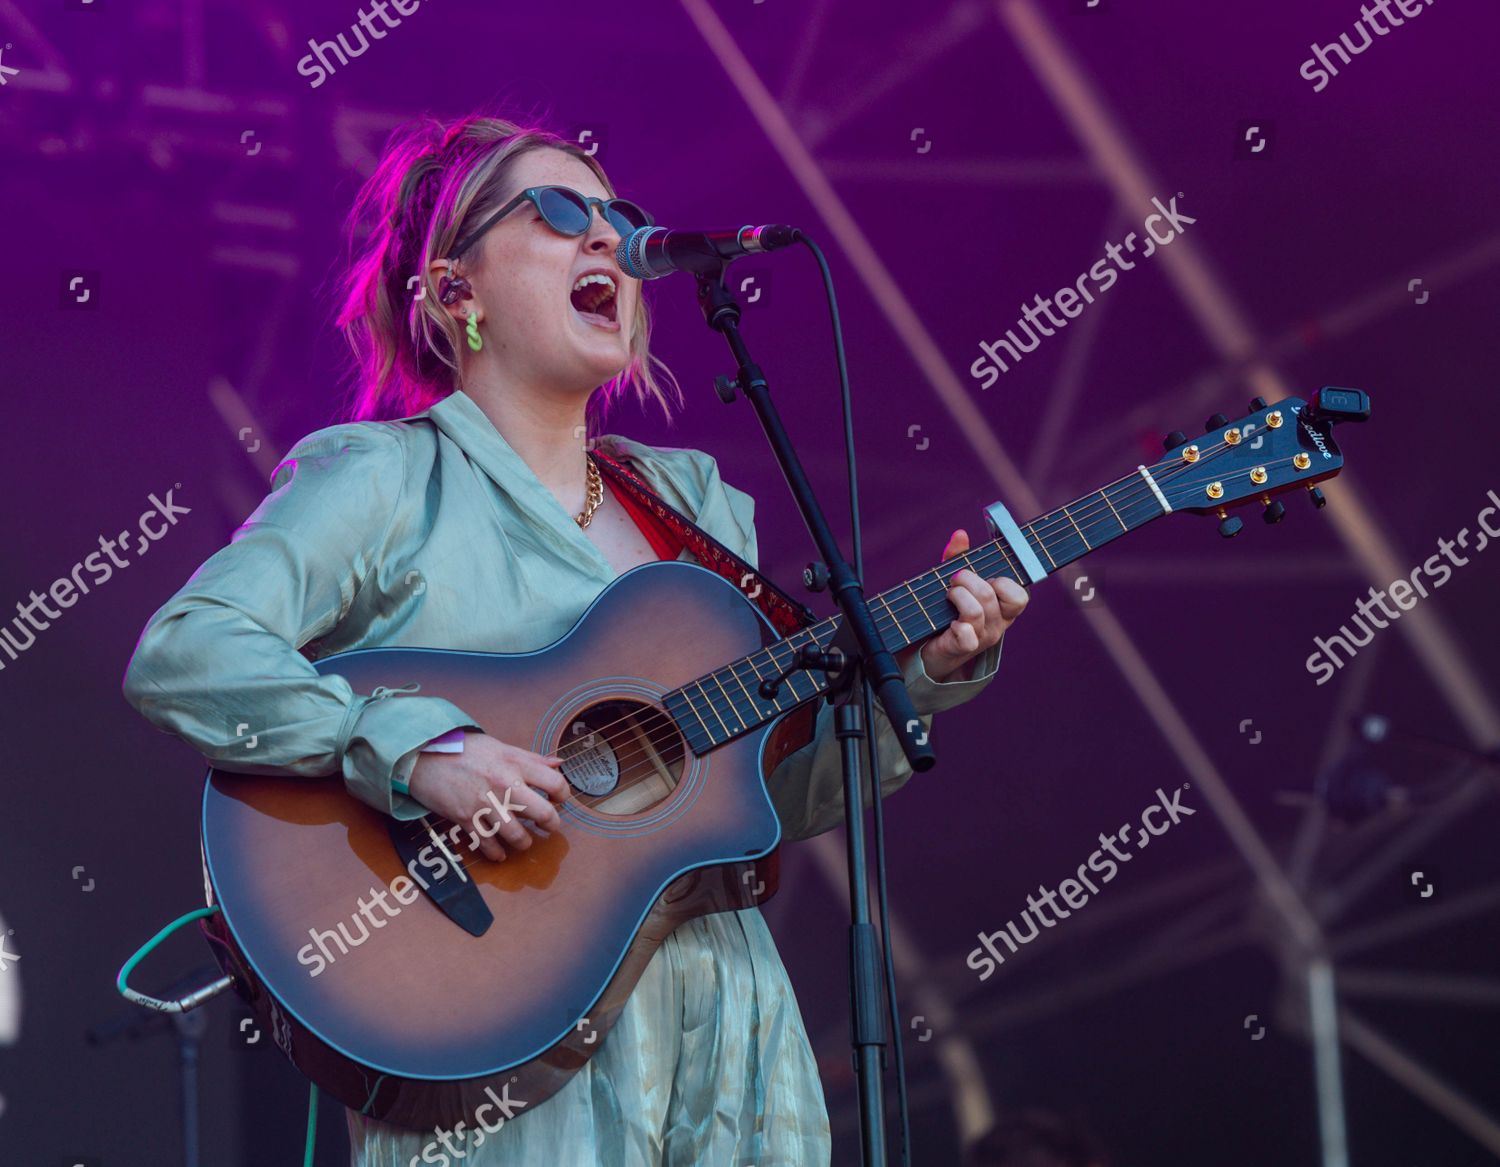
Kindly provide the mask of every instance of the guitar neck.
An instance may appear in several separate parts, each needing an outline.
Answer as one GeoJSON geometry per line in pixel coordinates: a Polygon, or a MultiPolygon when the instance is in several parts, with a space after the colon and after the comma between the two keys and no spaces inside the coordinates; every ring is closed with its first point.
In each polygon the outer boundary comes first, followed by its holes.
{"type": "MultiPolygon", "coordinates": [[[[1024,586],[1163,515],[1170,509],[1145,468],[1015,528],[1012,539],[999,536],[870,599],[869,605],[876,624],[892,653],[917,644],[947,627],[957,613],[947,598],[948,579],[964,566],[986,579],[1005,574],[1024,586]]],[[[794,670],[781,681],[774,699],[760,694],[760,682],[782,676],[803,645],[829,646],[843,623],[843,616],[827,618],[665,695],[664,702],[695,753],[701,755],[823,695],[829,684],[821,671],[794,670]]]]}

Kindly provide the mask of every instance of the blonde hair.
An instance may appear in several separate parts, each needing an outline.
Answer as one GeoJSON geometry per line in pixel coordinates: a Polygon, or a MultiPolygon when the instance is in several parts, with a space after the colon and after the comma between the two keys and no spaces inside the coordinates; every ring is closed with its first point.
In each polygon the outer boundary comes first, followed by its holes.
{"type": "MultiPolygon", "coordinates": [[[[349,420],[385,420],[421,412],[462,386],[463,328],[438,300],[438,278],[429,265],[504,203],[517,159],[537,149],[557,149],[587,164],[612,198],[615,190],[597,160],[576,145],[538,126],[525,127],[501,117],[473,114],[450,123],[425,115],[405,122],[392,132],[374,171],[361,188],[344,226],[349,260],[339,281],[337,322],[352,350],[351,387],[345,414],[349,420]],[[427,293],[418,299],[414,281],[427,293]]],[[[655,400],[670,423],[673,403],[682,404],[681,390],[669,368],[649,352],[650,320],[640,281],[627,281],[627,294],[637,297],[626,368],[591,395],[587,412],[591,437],[608,409],[629,383],[643,405],[655,400]],[[655,373],[658,369],[672,390],[671,398],[655,373]]],[[[482,247],[478,240],[467,249],[472,255],[482,247]]]]}

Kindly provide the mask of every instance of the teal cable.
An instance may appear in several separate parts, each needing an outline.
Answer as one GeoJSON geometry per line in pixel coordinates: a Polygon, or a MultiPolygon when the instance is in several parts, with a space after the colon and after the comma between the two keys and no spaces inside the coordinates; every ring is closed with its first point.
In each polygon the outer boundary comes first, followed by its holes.
{"type": "Polygon", "coordinates": [[[143,958],[156,948],[162,941],[186,923],[216,914],[220,911],[219,906],[215,905],[187,913],[161,930],[126,961],[119,971],[116,984],[117,991],[127,998],[137,1003],[150,1004],[150,998],[144,998],[126,985],[125,980],[143,958]]]}
{"type": "Polygon", "coordinates": [[[309,1082],[310,1086],[306,1140],[304,1159],[304,1167],[313,1167],[313,1160],[316,1131],[318,1088],[315,1082],[309,1082]]]}
{"type": "MultiPolygon", "coordinates": [[[[117,976],[116,986],[121,995],[137,1003],[151,1005],[154,999],[144,997],[127,986],[126,980],[135,967],[165,939],[185,924],[219,913],[221,909],[217,904],[187,913],[162,929],[131,956],[121,968],[117,976]]],[[[315,1083],[310,1082],[309,1104],[303,1167],[313,1167],[317,1113],[318,1089],[315,1083]]],[[[162,1004],[158,1003],[152,1007],[161,1008],[162,1004]]]]}

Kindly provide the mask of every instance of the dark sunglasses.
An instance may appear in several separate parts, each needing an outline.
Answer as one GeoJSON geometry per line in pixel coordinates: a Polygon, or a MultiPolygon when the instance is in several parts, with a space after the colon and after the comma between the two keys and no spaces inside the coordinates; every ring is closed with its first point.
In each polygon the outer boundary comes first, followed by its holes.
{"type": "Polygon", "coordinates": [[[570,188],[553,185],[527,188],[493,214],[450,251],[450,258],[462,255],[471,245],[500,220],[525,202],[531,202],[550,228],[565,236],[579,236],[587,232],[592,221],[594,207],[598,206],[605,219],[622,238],[638,228],[654,225],[654,219],[635,203],[622,198],[602,199],[585,196],[570,188]]]}

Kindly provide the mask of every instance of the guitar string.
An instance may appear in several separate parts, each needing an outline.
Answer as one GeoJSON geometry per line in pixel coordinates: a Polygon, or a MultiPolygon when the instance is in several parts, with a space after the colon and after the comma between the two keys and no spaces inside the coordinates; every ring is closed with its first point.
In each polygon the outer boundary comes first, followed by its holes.
{"type": "MultiPolygon", "coordinates": [[[[619,749],[620,734],[608,732],[622,724],[631,716],[636,716],[638,727],[648,736],[664,722],[675,725],[675,721],[665,709],[652,706],[643,706],[631,714],[591,731],[591,738],[602,736],[607,744],[618,754],[628,757],[628,749],[619,749]]],[[[1179,462],[1159,473],[1160,481],[1169,481],[1192,468],[1199,467],[1236,447],[1226,443],[1203,454],[1194,462],[1179,462]]],[[[773,647],[784,645],[791,647],[798,638],[804,638],[804,643],[819,643],[822,632],[831,630],[836,624],[836,618],[830,618],[800,630],[773,647]]],[[[900,620],[915,607],[920,608],[926,618],[926,605],[917,589],[911,589],[915,598],[910,600],[903,599],[898,607],[886,603],[887,612],[900,630],[900,620]]],[[[992,541],[981,549],[975,549],[979,553],[975,563],[990,559],[998,555],[1013,572],[1014,566],[1000,544],[992,541]]],[[[1141,483],[1133,498],[1115,500],[1127,508],[1153,494],[1149,487],[1141,483]]],[[[620,783],[611,791],[612,795],[657,775],[652,767],[640,778],[620,783]]],[[[701,694],[716,718],[723,722],[717,700],[700,685],[701,694]]],[[[737,723],[741,721],[737,700],[725,689],[724,696],[728,703],[728,711],[737,723]]],[[[927,593],[927,599],[935,599],[940,595],[946,596],[947,588],[939,582],[939,590],[935,592],[931,590],[931,581],[924,581],[920,590],[927,593]]],[[[1096,492],[1103,497],[1108,490],[1130,480],[1135,476],[1125,475],[1096,492]]],[[[708,728],[708,723],[685,693],[684,698],[693,714],[708,728]]],[[[1096,504],[1091,512],[1079,511],[1079,515],[1089,519],[1095,514],[1102,514],[1102,508],[1096,504]]],[[[1065,529],[1068,524],[1065,511],[1065,518],[1053,524],[1053,533],[1065,529]]],[[[745,684],[734,670],[735,663],[718,671],[727,669],[738,683],[745,684]]],[[[1032,536],[1045,546],[1045,541],[1039,529],[1032,528],[1032,536]]],[[[621,774],[628,773],[635,763],[627,761],[621,768],[621,774]]],[[[645,757],[644,747],[632,739],[630,743],[645,757]]],[[[751,713],[759,718],[765,716],[759,708],[752,708],[751,713]]],[[[817,692],[804,698],[799,698],[799,704],[813,699],[817,692]]],[[[953,558],[968,561],[972,552],[953,558]]],[[[1291,460],[1284,458],[1272,460],[1269,465],[1291,460]]],[[[797,695],[788,678],[785,682],[792,689],[793,697],[797,695]]],[[[759,672],[752,663],[752,670],[758,678],[759,672]]],[[[775,656],[771,656],[771,663],[776,664],[775,656]]],[[[751,728],[742,724],[740,730],[751,728]]],[[[1082,540],[1087,547],[1087,539],[1082,540]]]]}
{"type": "MultiPolygon", "coordinates": [[[[1033,526],[1032,533],[1045,551],[1048,538],[1067,531],[1080,518],[1091,522],[1097,517],[1102,517],[1112,504],[1118,503],[1127,507],[1154,497],[1154,493],[1141,477],[1138,470],[1124,475],[1083,497],[1084,506],[1077,511],[1067,509],[1073,504],[1067,504],[1034,522],[1050,522],[1050,527],[1040,528],[1033,526]],[[1107,492],[1123,484],[1128,484],[1131,492],[1114,499],[1107,492]]],[[[1223,442],[1199,453],[1199,457],[1191,462],[1178,458],[1146,468],[1159,484],[1171,481],[1240,447],[1240,443],[1223,442]]],[[[1288,456],[1261,465],[1269,466],[1289,461],[1288,456]]]]}
{"type": "MultiPolygon", "coordinates": [[[[645,772],[639,776],[620,782],[607,794],[597,797],[596,801],[589,804],[590,808],[631,788],[653,778],[661,778],[660,773],[650,763],[644,747],[637,744],[638,758],[621,766],[622,777],[637,763],[644,763],[643,768],[645,772]]],[[[476,830],[471,826],[467,827],[440,816],[434,816],[467,835],[469,840],[466,847],[469,856],[473,857],[474,862],[494,862],[483,855],[477,848],[476,830]]],[[[454,847],[453,830],[433,831],[446,845],[451,851],[454,847]]],[[[413,841],[417,841],[424,837],[419,827],[426,820],[425,819],[409,820],[409,824],[412,828],[413,841]]],[[[454,849],[453,853],[460,867],[467,872],[474,870],[470,861],[454,849]]],[[[516,847],[508,841],[502,838],[500,844],[509,849],[507,853],[524,854],[523,850],[516,847]]],[[[545,837],[534,834],[524,823],[521,829],[525,829],[534,842],[545,837]]],[[[518,820],[531,821],[523,815],[515,815],[518,820]]],[[[674,789],[680,781],[680,777],[672,783],[674,789]]],[[[575,802],[582,801],[575,796],[570,800],[575,802]]],[[[560,808],[561,804],[551,804],[560,808]]],[[[686,757],[682,762],[686,765],[686,757]]]]}
{"type": "MultiPolygon", "coordinates": [[[[674,718],[662,707],[643,705],[631,713],[590,731],[589,740],[602,735],[606,743],[613,749],[622,737],[622,733],[613,733],[607,732],[623,724],[632,716],[637,717],[637,727],[649,736],[652,731],[662,727],[664,722],[668,727],[675,725],[674,718]]],[[[659,773],[648,764],[638,776],[629,776],[635,764],[635,761],[623,761],[628,752],[624,749],[615,751],[623,758],[620,768],[621,779],[605,798],[612,797],[653,778],[659,777],[659,773]]],[[[783,645],[790,647],[800,638],[806,643],[820,643],[820,631],[826,624],[830,630],[836,624],[836,618],[827,618],[799,631],[769,647],[779,647],[783,645]]],[[[1003,560],[1012,572],[1016,569],[1005,554],[1001,545],[992,541],[983,548],[975,563],[993,558],[997,556],[1003,560]]],[[[717,700],[708,693],[706,689],[701,689],[702,695],[709,705],[715,717],[719,717],[720,712],[717,705],[717,700]]],[[[946,587],[942,588],[940,592],[932,593],[930,581],[925,581],[917,592],[928,592],[930,597],[935,599],[939,595],[946,595],[946,587]]],[[[729,703],[729,711],[736,721],[740,720],[735,700],[725,689],[725,697],[729,703]]],[[[707,728],[708,722],[689,698],[684,693],[684,699],[693,713],[707,728]]],[[[482,856],[482,852],[478,852],[471,843],[469,849],[469,854],[474,857],[474,862],[482,862],[486,863],[494,862],[482,856]]],[[[903,610],[909,613],[914,603],[922,609],[925,618],[925,604],[903,599],[903,610]]],[[[640,759],[645,760],[645,750],[639,743],[635,741],[632,735],[627,741],[639,751],[640,759]]],[[[473,870],[472,866],[460,855],[454,854],[465,871],[473,870]]],[[[895,615],[895,610],[892,606],[887,605],[888,610],[895,620],[899,631],[901,618],[895,615]]],[[[525,854],[512,845],[501,839],[502,846],[508,846],[510,851],[525,854]]],[[[530,828],[523,823],[522,827],[534,840],[539,838],[530,828]]],[[[1139,493],[1141,499],[1152,494],[1148,486],[1139,493]]],[[[799,700],[799,705],[813,699],[818,694],[814,693],[808,697],[799,700]]],[[[965,553],[961,556],[956,556],[953,558],[968,560],[970,553],[965,553]]],[[[564,802],[578,800],[565,794],[564,802]]],[[[1198,461],[1198,465],[1207,460],[1208,456],[1202,456],[1198,461]]],[[[733,665],[724,667],[730,669],[738,682],[738,675],[733,672],[733,665]]],[[[1162,474],[1163,481],[1170,478],[1170,474],[1162,474]]],[[[951,560],[941,566],[945,568],[954,562],[951,560]]],[[[1124,476],[1117,482],[1124,482],[1130,476],[1124,476]]],[[[759,671],[752,665],[752,670],[758,677],[759,671]]],[[[471,840],[475,836],[472,830],[468,832],[471,840]]],[[[796,696],[795,689],[792,689],[793,695],[796,696]]],[[[776,663],[773,655],[772,664],[776,663]]],[[[790,688],[790,677],[787,682],[790,688]]],[[[759,714],[758,709],[752,712],[759,714]]],[[[594,802],[591,806],[598,804],[594,802]]],[[[1128,503],[1121,503],[1128,506],[1128,503]]]]}
{"type": "MultiPolygon", "coordinates": [[[[928,579],[916,588],[911,588],[912,598],[902,597],[896,602],[883,605],[898,631],[903,620],[919,609],[925,618],[928,603],[946,595],[949,585],[928,579]]],[[[828,617],[762,649],[770,658],[770,663],[776,666],[779,672],[784,667],[775,659],[774,651],[784,646],[792,649],[793,656],[800,647],[799,637],[804,644],[822,644],[824,634],[835,630],[838,617],[828,617]]],[[[991,560],[998,555],[1004,565],[1014,575],[1017,566],[999,543],[991,541],[981,547],[954,557],[934,570],[967,566],[972,569],[977,564],[991,560]]],[[[1188,469],[1212,460],[1234,447],[1226,443],[1222,447],[1203,453],[1195,463],[1181,463],[1162,471],[1158,478],[1159,482],[1169,482],[1188,469]]],[[[1154,498],[1154,492],[1142,482],[1131,497],[1122,497],[1116,500],[1120,506],[1128,509],[1136,503],[1154,498]]],[[[720,714],[719,699],[710,694],[705,687],[699,684],[702,697],[716,717],[720,714]]],[[[708,725],[707,721],[684,691],[687,687],[704,679],[698,678],[674,691],[684,692],[684,699],[694,715],[708,725]]],[[[728,702],[728,712],[739,722],[738,699],[724,688],[724,700],[728,702]]],[[[737,661],[717,669],[715,673],[728,671],[735,681],[743,686],[744,682],[735,670],[741,662],[737,661]]],[[[1102,516],[1106,508],[1097,505],[1090,511],[1079,510],[1078,516],[1089,522],[1095,516],[1102,516]]],[[[606,741],[612,740],[608,732],[618,721],[590,730],[595,735],[603,734],[606,741]]],[[[1050,533],[1054,535],[1072,524],[1065,518],[1054,523],[1050,533]]],[[[1137,476],[1125,475],[1096,493],[1102,494],[1104,490],[1128,482],[1137,476]]],[[[1045,547],[1045,540],[1039,530],[1033,528],[1032,535],[1045,547]]],[[[758,681],[768,679],[762,677],[752,662],[751,669],[758,681]]],[[[754,707],[754,698],[750,697],[753,712],[759,715],[761,711],[754,707]]],[[[668,721],[673,719],[662,711],[659,716],[668,721]]],[[[1265,465],[1272,465],[1291,459],[1279,459],[1265,465]]],[[[746,660],[760,653],[754,653],[741,660],[746,660]]],[[[798,701],[811,700],[815,694],[798,701]]],[[[789,678],[781,683],[790,685],[789,678]]],[[[1124,528],[1123,533],[1131,528],[1124,528]]],[[[1086,538],[1083,543],[1088,546],[1086,538]]]]}
{"type": "MultiPolygon", "coordinates": [[[[928,579],[916,588],[909,589],[913,594],[912,598],[903,597],[897,602],[883,605],[899,633],[902,620],[918,609],[926,619],[928,603],[945,596],[949,587],[940,580],[935,581],[928,579]]],[[[792,649],[792,656],[804,644],[822,644],[824,635],[836,630],[838,617],[828,617],[760,650],[780,672],[783,667],[775,658],[775,650],[784,647],[792,649]]],[[[1016,571],[1016,566],[1001,544],[991,541],[981,547],[954,557],[938,567],[946,572],[947,567],[969,566],[972,570],[976,565],[998,557],[1013,575],[1016,571]]],[[[696,718],[712,731],[710,723],[686,693],[686,689],[693,684],[699,684],[700,692],[711,713],[721,721],[728,731],[728,723],[723,721],[719,698],[714,697],[700,682],[705,678],[699,678],[673,691],[683,692],[683,699],[696,718]]],[[[1159,482],[1168,482],[1193,468],[1215,459],[1234,447],[1226,443],[1205,453],[1192,463],[1180,462],[1157,475],[1159,482]]],[[[1128,508],[1155,496],[1150,487],[1141,482],[1132,497],[1117,500],[1121,506],[1128,508]]],[[[624,717],[589,730],[594,737],[602,736],[606,743],[613,745],[616,739],[609,731],[623,723],[624,717]]],[[[738,701],[721,682],[720,686],[724,691],[722,700],[727,703],[727,712],[737,722],[741,722],[738,701]]],[[[741,663],[737,661],[705,675],[710,677],[717,673],[726,671],[743,687],[745,683],[734,669],[741,663]]],[[[672,723],[674,719],[663,709],[642,706],[653,710],[656,721],[672,723]]],[[[1080,511],[1078,515],[1090,521],[1094,515],[1103,515],[1103,508],[1096,505],[1091,512],[1080,511]]],[[[1095,494],[1127,482],[1136,476],[1124,475],[1095,494]]],[[[1069,522],[1065,519],[1054,523],[1051,534],[1065,529],[1069,522]]],[[[747,691],[746,695],[752,702],[751,712],[758,716],[764,716],[747,691]]],[[[1032,534],[1045,548],[1045,540],[1038,529],[1033,528],[1032,534]]],[[[797,696],[790,677],[781,681],[797,696]]],[[[751,669],[758,681],[768,679],[761,677],[752,660],[751,669]]],[[[1264,465],[1273,466],[1291,458],[1273,459],[1264,465]]],[[[819,694],[815,693],[805,697],[799,697],[798,703],[813,699],[819,694]]],[[[760,655],[754,652],[741,660],[760,655]]],[[[741,730],[750,728],[741,724],[741,730]]]]}

